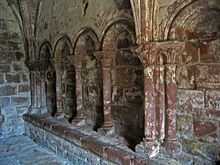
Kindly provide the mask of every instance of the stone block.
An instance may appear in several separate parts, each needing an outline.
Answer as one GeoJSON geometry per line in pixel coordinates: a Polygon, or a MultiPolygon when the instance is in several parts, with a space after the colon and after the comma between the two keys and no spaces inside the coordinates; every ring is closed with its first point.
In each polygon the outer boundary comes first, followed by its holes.
{"type": "Polygon", "coordinates": [[[220,53],[219,55],[220,47],[220,40],[218,39],[214,40],[213,40],[207,43],[203,42],[202,44],[201,42],[200,51],[200,62],[203,63],[220,62],[220,53]]]}
{"type": "Polygon", "coordinates": [[[183,55],[183,60],[184,64],[195,63],[197,63],[199,60],[199,54],[197,53],[199,53],[198,49],[199,51],[198,44],[196,43],[191,42],[187,42],[186,41],[185,46],[186,55],[183,55]]]}
{"type": "Polygon", "coordinates": [[[178,66],[177,69],[177,79],[176,77],[178,88],[181,89],[195,89],[196,84],[195,83],[195,72],[196,66],[194,65],[181,65],[183,66],[178,66]]]}
{"type": "Polygon", "coordinates": [[[10,72],[10,65],[4,64],[0,64],[0,73],[3,73],[10,72]]]}
{"type": "Polygon", "coordinates": [[[11,62],[15,60],[13,53],[11,53],[6,51],[2,51],[0,52],[1,56],[0,64],[11,64],[11,62]]]}
{"type": "Polygon", "coordinates": [[[22,73],[22,81],[25,82],[29,82],[29,76],[28,78],[29,75],[24,73],[23,75],[22,73]]]}
{"type": "Polygon", "coordinates": [[[20,93],[29,92],[30,91],[30,87],[29,84],[22,84],[18,86],[18,92],[20,93]]]}
{"type": "Polygon", "coordinates": [[[11,104],[16,106],[29,105],[29,98],[27,97],[12,97],[11,100],[11,104]]]}
{"type": "Polygon", "coordinates": [[[95,139],[90,137],[86,137],[88,138],[82,139],[81,145],[82,147],[87,149],[97,155],[102,156],[103,154],[103,149],[105,146],[104,144],[99,142],[95,139]]]}
{"type": "Polygon", "coordinates": [[[0,74],[0,84],[2,84],[6,81],[4,79],[4,75],[2,74],[0,74]]]}
{"type": "Polygon", "coordinates": [[[18,64],[14,63],[13,66],[13,70],[17,72],[18,71],[23,71],[23,65],[22,64],[18,64]]]}
{"type": "Polygon", "coordinates": [[[204,88],[215,89],[219,89],[220,85],[220,65],[219,63],[216,63],[212,64],[202,64],[196,65],[195,72],[195,79],[197,88],[204,88]]]}
{"type": "Polygon", "coordinates": [[[22,52],[17,51],[15,54],[16,60],[17,61],[21,61],[23,59],[24,55],[24,53],[22,52]]]}
{"type": "Polygon", "coordinates": [[[177,115],[177,129],[178,135],[182,138],[188,139],[193,138],[193,119],[192,115],[177,115]]]}
{"type": "Polygon", "coordinates": [[[18,83],[22,80],[20,80],[20,75],[18,74],[8,74],[10,73],[6,74],[6,79],[7,83],[18,83]]]}
{"type": "Polygon", "coordinates": [[[0,104],[1,108],[8,107],[10,104],[10,97],[0,97],[0,104]]]}
{"type": "Polygon", "coordinates": [[[17,91],[16,92],[16,87],[8,85],[0,87],[0,96],[8,96],[15,95],[17,91]]]}
{"type": "Polygon", "coordinates": [[[194,135],[197,137],[201,137],[209,135],[215,133],[217,130],[217,126],[211,122],[201,121],[194,121],[193,125],[194,129],[194,135]]]}
{"type": "Polygon", "coordinates": [[[220,121],[220,110],[217,110],[209,109],[207,110],[206,111],[206,118],[217,121],[220,121]]]}
{"type": "Polygon", "coordinates": [[[107,147],[106,149],[105,147],[104,154],[104,158],[108,159],[109,160],[113,160],[111,161],[118,163],[116,164],[130,165],[131,160],[132,162],[133,157],[130,157],[132,156],[128,153],[124,151],[123,151],[120,149],[112,147],[107,147]]]}
{"type": "Polygon", "coordinates": [[[204,93],[203,91],[195,90],[178,90],[177,95],[177,113],[183,113],[187,114],[188,113],[192,113],[193,111],[193,109],[204,109],[204,104],[205,98],[204,93]]]}
{"type": "Polygon", "coordinates": [[[12,40],[8,40],[7,45],[8,49],[11,50],[17,50],[21,47],[19,47],[19,43],[12,40]]]}
{"type": "Polygon", "coordinates": [[[209,109],[218,110],[220,111],[220,91],[214,90],[209,90],[207,91],[206,92],[205,99],[206,103],[205,101],[205,107],[209,109]]]}
{"type": "MultiPolygon", "coordinates": [[[[0,116],[0,128],[3,123],[4,121],[4,117],[1,113],[0,116]]],[[[1,133],[0,135],[1,137],[1,133]]]]}
{"type": "Polygon", "coordinates": [[[16,110],[19,117],[20,117],[27,113],[28,111],[28,107],[26,106],[22,107],[16,107],[16,110]]]}

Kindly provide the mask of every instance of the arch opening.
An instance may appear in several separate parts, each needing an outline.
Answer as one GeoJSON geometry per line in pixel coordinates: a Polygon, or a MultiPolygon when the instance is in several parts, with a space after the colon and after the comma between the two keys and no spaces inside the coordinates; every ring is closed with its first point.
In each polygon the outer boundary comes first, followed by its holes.
{"type": "Polygon", "coordinates": [[[108,30],[103,41],[103,53],[111,51],[110,55],[109,53],[103,58],[111,58],[111,70],[110,74],[111,80],[111,108],[113,124],[113,131],[116,136],[122,137],[122,142],[126,144],[130,148],[135,151],[135,146],[141,142],[144,136],[144,69],[142,64],[137,55],[132,52],[130,48],[132,48],[135,44],[135,35],[134,31],[129,27],[133,27],[120,22],[118,22],[120,23],[113,24],[108,30]]]}
{"type": "Polygon", "coordinates": [[[47,42],[46,42],[41,46],[40,51],[39,60],[44,62],[45,65],[47,65],[45,69],[45,85],[46,101],[46,105],[47,111],[50,115],[54,116],[57,110],[56,99],[56,73],[53,65],[51,60],[52,55],[51,54],[51,47],[49,43],[47,42]]]}
{"type": "Polygon", "coordinates": [[[71,49],[67,41],[65,40],[59,40],[56,46],[55,51],[54,60],[54,64],[56,72],[56,79],[57,105],[57,116],[66,118],[70,123],[76,114],[76,93],[75,88],[76,84],[75,75],[75,69],[74,64],[71,63],[71,60],[69,60],[69,57],[71,53],[71,49]]]}
{"type": "Polygon", "coordinates": [[[93,130],[97,131],[101,126],[103,122],[103,97],[102,92],[103,94],[102,87],[102,78],[101,65],[100,61],[96,58],[95,53],[97,49],[98,45],[98,40],[95,35],[93,31],[87,30],[85,32],[81,34],[77,40],[76,45],[75,53],[76,53],[77,58],[76,62],[79,70],[78,73],[78,77],[80,77],[81,83],[78,83],[78,87],[81,88],[82,102],[82,108],[84,119],[86,125],[93,130]]]}

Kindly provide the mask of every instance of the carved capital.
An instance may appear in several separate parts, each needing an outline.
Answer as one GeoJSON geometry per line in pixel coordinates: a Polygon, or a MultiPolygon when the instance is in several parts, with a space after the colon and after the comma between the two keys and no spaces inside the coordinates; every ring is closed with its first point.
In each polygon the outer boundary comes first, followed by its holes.
{"type": "Polygon", "coordinates": [[[185,52],[185,43],[183,42],[149,42],[141,45],[135,50],[142,62],[145,67],[147,67],[150,65],[158,65],[177,64],[181,64],[183,61],[183,56],[185,52]]]}

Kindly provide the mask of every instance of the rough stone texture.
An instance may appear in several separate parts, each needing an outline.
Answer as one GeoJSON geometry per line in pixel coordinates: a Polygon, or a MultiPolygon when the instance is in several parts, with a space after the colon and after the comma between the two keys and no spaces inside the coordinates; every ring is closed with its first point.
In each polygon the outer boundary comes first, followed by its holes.
{"type": "Polygon", "coordinates": [[[0,142],[0,161],[1,165],[31,165],[29,164],[38,165],[71,165],[71,163],[59,157],[50,151],[46,150],[46,149],[41,147],[32,141],[32,140],[25,136],[19,136],[15,137],[11,137],[6,139],[1,139],[0,142]]]}
{"type": "Polygon", "coordinates": [[[27,112],[30,101],[30,92],[29,87],[24,87],[24,85],[28,85],[29,79],[25,80],[21,77],[25,76],[28,77],[28,71],[24,63],[25,58],[24,55],[24,49],[22,35],[21,31],[20,31],[18,22],[13,13],[6,0],[2,0],[0,3],[0,112],[1,116],[0,123],[0,138],[5,138],[11,136],[17,135],[21,135],[24,131],[24,123],[21,114],[27,112]],[[23,81],[27,81],[26,83],[23,81]]]}
{"type": "Polygon", "coordinates": [[[219,118],[218,114],[219,110],[218,107],[214,106],[215,104],[211,102],[213,97],[216,96],[217,90],[208,90],[204,91],[192,90],[178,90],[178,94],[177,96],[178,100],[177,109],[177,133],[178,137],[182,144],[183,150],[197,157],[203,158],[208,161],[214,161],[219,159],[219,149],[220,145],[219,140],[220,139],[219,134],[219,118]]]}
{"type": "MultiPolygon", "coordinates": [[[[148,155],[159,163],[167,160],[172,164],[182,163],[187,164],[210,164],[219,158],[219,114],[220,64],[219,57],[220,11],[219,0],[102,0],[67,0],[63,1],[57,0],[39,1],[28,0],[17,1],[7,0],[20,26],[24,43],[21,40],[21,34],[8,34],[7,21],[11,17],[4,14],[0,26],[3,32],[0,36],[1,49],[3,58],[0,63],[0,96],[4,106],[13,104],[17,107],[10,107],[10,117],[21,116],[28,101],[26,87],[19,87],[23,83],[28,84],[27,73],[21,73],[23,65],[18,66],[24,61],[24,56],[30,72],[31,105],[29,113],[40,115],[50,113],[56,120],[60,120],[64,123],[71,122],[71,124],[82,130],[90,129],[96,130],[107,137],[112,136],[124,145],[148,155]],[[23,44],[25,53],[21,49],[23,44]]],[[[124,164],[131,164],[124,151],[115,153],[116,148],[112,147],[107,149],[101,157],[112,157],[120,161],[124,164]]],[[[95,138],[89,141],[87,137],[80,140],[80,147],[84,147],[88,150],[92,148],[95,153],[101,153],[100,144],[95,143],[95,138]]],[[[66,128],[58,124],[54,126],[59,132],[58,136],[66,136],[65,132],[66,128]]],[[[1,112],[1,123],[2,127],[7,120],[5,114],[1,112]]],[[[40,140],[42,135],[38,135],[39,130],[35,131],[36,139],[40,140]]],[[[44,122],[40,127],[47,130],[48,123],[44,122]]],[[[13,120],[7,125],[14,124],[13,120]]]]}
{"type": "Polygon", "coordinates": [[[57,154],[69,160],[74,164],[86,164],[90,165],[97,164],[109,164],[132,165],[130,164],[139,165],[144,165],[148,164],[148,159],[141,155],[137,154],[126,147],[120,144],[117,139],[109,138],[100,135],[96,132],[92,132],[91,130],[83,130],[66,123],[66,124],[53,118],[49,117],[41,117],[34,115],[25,115],[24,118],[26,123],[25,126],[25,131],[28,136],[38,143],[48,148],[57,154]]]}

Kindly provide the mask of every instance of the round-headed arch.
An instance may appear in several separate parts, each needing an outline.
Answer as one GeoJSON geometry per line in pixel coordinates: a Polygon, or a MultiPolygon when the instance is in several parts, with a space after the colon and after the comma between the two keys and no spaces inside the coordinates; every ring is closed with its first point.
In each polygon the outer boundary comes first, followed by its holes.
{"type": "Polygon", "coordinates": [[[56,55],[56,51],[64,48],[67,48],[69,52],[69,55],[73,54],[73,49],[71,40],[66,34],[64,35],[55,42],[53,53],[53,57],[57,56],[56,55]]]}
{"type": "Polygon", "coordinates": [[[96,33],[92,28],[89,27],[85,27],[81,29],[77,34],[74,40],[73,50],[74,52],[75,53],[80,44],[80,40],[83,40],[83,43],[81,43],[81,46],[89,46],[94,48],[92,49],[98,50],[100,46],[100,43],[98,37],[96,33]],[[87,45],[88,44],[90,45],[87,45]]]}
{"type": "Polygon", "coordinates": [[[130,45],[128,46],[135,45],[136,43],[136,39],[134,22],[132,20],[125,18],[119,18],[114,20],[109,22],[109,23],[104,30],[102,34],[101,45],[100,49],[102,50],[109,49],[117,49],[117,46],[115,45],[120,38],[121,37],[126,37],[130,45]]]}

